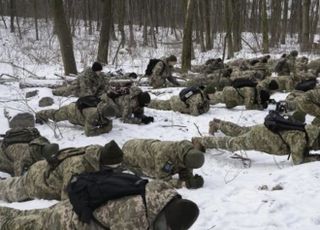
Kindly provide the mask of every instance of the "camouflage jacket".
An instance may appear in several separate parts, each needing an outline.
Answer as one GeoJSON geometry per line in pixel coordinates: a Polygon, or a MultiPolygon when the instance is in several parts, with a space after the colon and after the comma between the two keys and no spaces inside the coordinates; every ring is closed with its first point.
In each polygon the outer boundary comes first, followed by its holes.
{"type": "Polygon", "coordinates": [[[81,73],[80,74],[77,80],[79,87],[79,92],[77,96],[81,97],[91,95],[100,95],[104,92],[107,87],[107,81],[103,74],[96,74],[91,68],[87,68],[81,73]]]}
{"type": "Polygon", "coordinates": [[[62,201],[50,208],[34,210],[18,210],[5,207],[0,207],[0,224],[2,230],[21,230],[21,226],[25,226],[25,229],[42,230],[44,226],[49,230],[100,230],[104,229],[115,230],[146,230],[148,229],[153,230],[153,224],[158,215],[171,200],[179,196],[175,190],[166,183],[159,181],[151,181],[146,186],[146,207],[141,196],[131,196],[120,198],[122,199],[111,200],[94,211],[93,215],[95,219],[88,224],[81,222],[73,209],[72,205],[69,200],[62,201]]]}
{"type": "Polygon", "coordinates": [[[6,149],[0,148],[0,171],[8,173],[13,176],[20,176],[28,170],[32,164],[36,162],[44,159],[41,153],[41,146],[50,142],[44,137],[39,137],[28,143],[20,143],[9,145],[6,149]]]}
{"type": "Polygon", "coordinates": [[[191,169],[186,168],[183,162],[185,156],[189,150],[193,149],[193,146],[191,142],[185,140],[185,141],[176,142],[172,141],[161,141],[153,139],[136,139],[127,141],[123,146],[124,158],[124,165],[137,174],[168,181],[175,187],[182,187],[182,181],[186,180],[192,176],[193,174],[191,169]],[[178,173],[180,180],[172,178],[173,175],[178,173]]]}
{"type": "Polygon", "coordinates": [[[73,175],[79,174],[83,172],[92,172],[100,170],[100,157],[102,146],[96,145],[91,145],[86,147],[80,148],[71,148],[60,150],[58,154],[58,158],[62,160],[58,166],[54,167],[45,160],[39,161],[32,165],[26,175],[27,181],[26,186],[28,187],[27,192],[30,199],[35,198],[63,200],[67,198],[66,188],[69,182],[73,175]]]}

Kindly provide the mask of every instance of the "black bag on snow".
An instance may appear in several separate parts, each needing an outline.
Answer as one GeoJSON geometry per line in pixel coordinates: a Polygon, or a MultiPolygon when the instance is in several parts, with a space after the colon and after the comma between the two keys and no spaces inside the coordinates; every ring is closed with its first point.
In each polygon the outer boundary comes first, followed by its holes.
{"type": "MultiPolygon", "coordinates": [[[[148,65],[147,64],[147,69],[145,71],[145,75],[147,76],[151,76],[152,74],[153,69],[158,62],[162,62],[162,60],[158,59],[150,59],[148,65]]],[[[164,72],[164,68],[165,68],[164,66],[160,73],[160,75],[164,72]]]]}
{"type": "Polygon", "coordinates": [[[91,95],[89,96],[80,97],[76,102],[76,105],[77,109],[81,111],[82,113],[83,109],[91,107],[97,107],[97,106],[101,101],[101,99],[96,96],[91,95]]]}
{"type": "Polygon", "coordinates": [[[187,100],[188,99],[192,96],[196,94],[202,93],[201,92],[201,91],[199,87],[193,86],[191,87],[185,88],[181,90],[179,94],[180,100],[184,102],[185,104],[187,100]]]}
{"type": "Polygon", "coordinates": [[[111,169],[106,169],[108,170],[90,173],[83,173],[72,178],[67,188],[70,201],[73,206],[73,209],[79,217],[80,220],[85,223],[89,223],[94,218],[92,214],[94,210],[107,202],[107,201],[121,198],[126,196],[141,195],[146,206],[145,193],[145,187],[148,181],[137,176],[131,174],[115,172],[111,169]]]}
{"type": "Polygon", "coordinates": [[[315,79],[308,79],[310,80],[305,80],[297,84],[295,88],[297,90],[303,91],[305,92],[309,90],[314,89],[317,83],[317,80],[315,79]]]}
{"type": "Polygon", "coordinates": [[[246,78],[240,78],[233,80],[231,84],[234,88],[252,87],[256,87],[257,86],[257,82],[254,81],[246,78]]]}
{"type": "Polygon", "coordinates": [[[37,138],[41,136],[37,128],[14,128],[9,130],[4,134],[6,135],[1,135],[3,138],[1,146],[3,150],[4,149],[8,147],[8,146],[17,143],[28,143],[37,138]]]}
{"type": "Polygon", "coordinates": [[[265,118],[264,124],[266,128],[275,133],[277,133],[281,131],[290,130],[297,130],[305,132],[305,123],[300,122],[300,121],[284,118],[279,112],[271,110],[267,116],[265,118]]]}

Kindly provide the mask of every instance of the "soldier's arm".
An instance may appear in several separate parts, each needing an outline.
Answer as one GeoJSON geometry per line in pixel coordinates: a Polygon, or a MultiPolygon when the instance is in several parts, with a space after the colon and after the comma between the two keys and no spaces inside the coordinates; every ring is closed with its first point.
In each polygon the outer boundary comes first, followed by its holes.
{"type": "Polygon", "coordinates": [[[121,118],[124,123],[133,124],[141,124],[141,118],[135,117],[132,111],[130,103],[131,102],[129,96],[125,96],[127,97],[123,100],[125,100],[122,106],[123,106],[123,108],[121,118]]]}
{"type": "Polygon", "coordinates": [[[112,128],[112,122],[110,119],[110,123],[106,124],[102,124],[98,125],[92,124],[90,122],[86,122],[84,127],[86,136],[97,136],[101,134],[110,132],[112,128]]]}
{"type": "Polygon", "coordinates": [[[83,94],[90,95],[94,95],[96,92],[96,87],[92,86],[92,85],[89,78],[87,77],[81,77],[83,78],[79,79],[80,90],[82,93],[83,94]]]}
{"type": "Polygon", "coordinates": [[[168,76],[167,79],[168,81],[177,86],[180,86],[180,84],[175,77],[172,76],[168,76]]]}
{"type": "MultiPolygon", "coordinates": [[[[152,75],[157,76],[163,77],[161,76],[161,72],[163,72],[163,70],[165,67],[164,68],[164,63],[161,61],[159,61],[155,66],[152,71],[152,75]]],[[[167,77],[166,75],[165,77],[167,77]]]]}

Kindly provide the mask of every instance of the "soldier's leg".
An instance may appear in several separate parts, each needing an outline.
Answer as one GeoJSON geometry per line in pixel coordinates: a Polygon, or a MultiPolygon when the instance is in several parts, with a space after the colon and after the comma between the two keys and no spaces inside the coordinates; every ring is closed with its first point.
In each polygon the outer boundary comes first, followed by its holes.
{"type": "Polygon", "coordinates": [[[220,103],[225,103],[224,100],[223,91],[218,91],[213,94],[210,94],[208,95],[210,100],[210,104],[213,105],[220,103]]]}
{"type": "Polygon", "coordinates": [[[151,100],[151,101],[147,107],[150,108],[161,110],[171,110],[170,100],[151,100]]]}
{"type": "Polygon", "coordinates": [[[243,134],[249,131],[250,129],[250,127],[248,127],[240,126],[236,124],[231,122],[225,121],[219,119],[215,119],[209,123],[209,133],[213,135],[213,134],[219,130],[223,132],[225,135],[230,136],[238,136],[243,134]]]}
{"type": "Polygon", "coordinates": [[[62,106],[60,109],[56,110],[53,109],[43,110],[36,113],[36,118],[37,120],[48,121],[49,119],[54,121],[57,122],[61,121],[68,120],[69,116],[68,110],[71,105],[70,103],[70,105],[62,106]]]}
{"type": "Polygon", "coordinates": [[[301,96],[296,98],[297,108],[298,110],[303,112],[314,116],[317,117],[319,116],[320,118],[320,106],[317,104],[313,102],[305,96],[301,96]]]}
{"type": "Polygon", "coordinates": [[[240,136],[234,137],[227,136],[225,137],[208,137],[210,136],[204,137],[198,137],[192,138],[192,142],[195,143],[193,144],[198,143],[202,144],[205,148],[221,149],[230,150],[228,151],[249,150],[254,150],[255,148],[253,141],[251,140],[252,138],[251,132],[250,131],[240,136]]]}
{"type": "Polygon", "coordinates": [[[0,200],[3,200],[9,202],[15,202],[24,201],[29,199],[28,194],[28,189],[26,181],[27,174],[24,175],[20,177],[15,177],[9,178],[2,180],[0,180],[0,200]]]}
{"type": "Polygon", "coordinates": [[[62,86],[58,88],[52,90],[53,95],[57,96],[61,96],[66,97],[72,95],[72,89],[68,86],[62,86]]]}
{"type": "Polygon", "coordinates": [[[42,220],[41,210],[19,210],[11,208],[5,207],[0,207],[0,224],[1,230],[14,230],[27,229],[38,230],[43,229],[44,225],[44,223],[42,220]]]}

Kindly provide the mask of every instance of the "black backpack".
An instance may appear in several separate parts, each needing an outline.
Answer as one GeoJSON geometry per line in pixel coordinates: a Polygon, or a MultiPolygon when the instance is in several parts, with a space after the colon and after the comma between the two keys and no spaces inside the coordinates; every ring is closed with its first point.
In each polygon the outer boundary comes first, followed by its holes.
{"type": "Polygon", "coordinates": [[[297,84],[295,88],[297,90],[303,91],[305,92],[309,90],[314,89],[317,83],[317,80],[315,79],[308,79],[310,80],[305,80],[297,84]]]}
{"type": "Polygon", "coordinates": [[[37,138],[41,136],[37,128],[14,128],[9,130],[3,135],[0,136],[3,137],[3,138],[1,146],[3,150],[7,148],[9,146],[13,144],[20,143],[28,143],[37,138]]]}
{"type": "Polygon", "coordinates": [[[90,223],[91,220],[95,220],[93,216],[93,211],[107,202],[107,201],[121,198],[126,196],[141,195],[146,207],[145,191],[145,187],[148,181],[137,176],[131,174],[115,172],[111,169],[108,169],[103,171],[88,173],[83,173],[72,178],[70,183],[67,188],[69,198],[74,210],[79,217],[80,220],[85,223],[90,223]]]}
{"type": "MultiPolygon", "coordinates": [[[[280,133],[281,131],[292,130],[296,130],[304,132],[306,136],[306,140],[308,143],[308,135],[305,129],[306,124],[296,120],[288,118],[283,117],[279,112],[272,110],[271,110],[267,116],[265,118],[264,124],[266,128],[267,128],[274,133],[276,133],[281,139],[290,151],[290,147],[285,141],[282,137],[280,133]]],[[[305,153],[309,152],[306,148],[305,153]]],[[[290,154],[289,153],[288,159],[290,158],[290,154]]]]}
{"type": "Polygon", "coordinates": [[[289,130],[297,130],[305,132],[305,123],[295,120],[286,118],[282,116],[279,112],[272,110],[271,110],[267,116],[265,118],[264,125],[271,131],[275,133],[282,131],[289,130]]]}
{"type": "Polygon", "coordinates": [[[233,80],[231,84],[234,88],[252,87],[256,87],[257,86],[257,82],[254,81],[246,78],[240,78],[233,80]]]}
{"type": "Polygon", "coordinates": [[[179,94],[180,100],[184,102],[185,104],[187,100],[192,96],[196,94],[202,93],[199,87],[193,86],[191,87],[185,88],[181,90],[179,94]]]}
{"type": "MultiPolygon", "coordinates": [[[[163,62],[162,60],[158,59],[150,59],[148,65],[147,64],[147,69],[145,71],[145,75],[147,76],[151,76],[152,74],[153,69],[158,62],[163,62]]],[[[162,70],[161,70],[160,74],[161,76],[164,71],[165,67],[166,66],[163,66],[162,70]]]]}
{"type": "Polygon", "coordinates": [[[76,106],[78,110],[82,113],[83,109],[91,107],[97,107],[97,106],[101,101],[101,99],[96,96],[91,95],[89,96],[80,97],[76,102],[76,106]]]}

